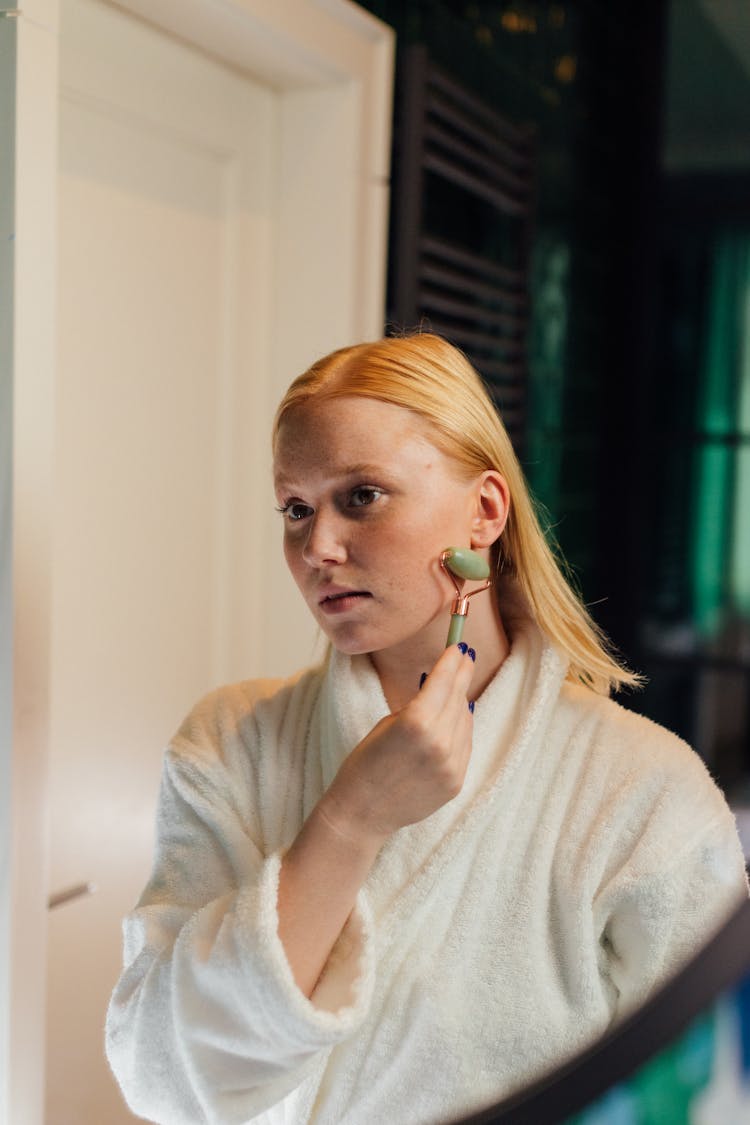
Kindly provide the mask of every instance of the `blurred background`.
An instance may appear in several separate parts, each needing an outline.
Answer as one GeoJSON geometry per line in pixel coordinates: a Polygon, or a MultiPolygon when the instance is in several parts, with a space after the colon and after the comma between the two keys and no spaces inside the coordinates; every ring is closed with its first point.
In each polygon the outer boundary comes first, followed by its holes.
{"type": "Polygon", "coordinates": [[[103,1058],[103,1012],[120,967],[120,922],[136,900],[149,869],[163,747],[190,705],[212,685],[240,678],[287,674],[315,656],[315,630],[282,564],[270,485],[268,435],[275,406],[292,377],[334,347],[423,324],[463,347],[492,387],[543,513],[594,615],[648,686],[621,699],[685,737],[702,754],[736,810],[750,855],[750,338],[750,6],[746,0],[559,0],[365,0],[0,0],[0,291],[0,450],[0,1115],[18,1125],[124,1125],[131,1120],[103,1058]]]}
{"type": "Polygon", "coordinates": [[[620,699],[677,732],[696,747],[737,806],[750,798],[750,6],[742,0],[680,0],[642,5],[591,0],[407,0],[369,0],[363,5],[395,28],[397,47],[388,304],[391,329],[421,323],[447,335],[467,351],[489,382],[511,430],[530,482],[590,609],[631,665],[648,676],[646,690],[620,699]]]}

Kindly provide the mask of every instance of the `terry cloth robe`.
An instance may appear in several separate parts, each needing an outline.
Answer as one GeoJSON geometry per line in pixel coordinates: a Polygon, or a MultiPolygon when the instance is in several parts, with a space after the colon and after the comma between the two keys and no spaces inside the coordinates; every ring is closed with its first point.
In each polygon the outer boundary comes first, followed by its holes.
{"type": "Polygon", "coordinates": [[[281,858],[346,755],[389,710],[369,658],[332,654],[326,664],[282,685],[247,682],[208,695],[189,716],[166,752],[154,872],[136,910],[125,920],[124,970],[109,1007],[107,1055],[133,1112],[162,1125],[238,1125],[255,1119],[265,1125],[411,1125],[444,1122],[498,1099],[575,1053],[641,1000],[704,942],[747,892],[743,858],[731,812],[697,755],[671,733],[585,688],[565,681],[565,663],[529,620],[515,623],[511,653],[476,704],[472,758],[462,793],[430,817],[395,834],[383,848],[310,1000],[297,988],[277,934],[277,884],[281,858]]]}

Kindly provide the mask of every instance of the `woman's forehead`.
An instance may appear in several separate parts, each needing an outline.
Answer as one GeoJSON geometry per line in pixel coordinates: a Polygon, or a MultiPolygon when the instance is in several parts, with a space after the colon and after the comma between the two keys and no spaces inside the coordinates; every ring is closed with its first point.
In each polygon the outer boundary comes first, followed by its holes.
{"type": "Polygon", "coordinates": [[[313,400],[293,406],[286,413],[281,421],[275,446],[274,467],[276,477],[298,476],[301,471],[323,468],[331,472],[374,467],[386,461],[442,456],[430,439],[430,425],[409,409],[370,398],[348,396],[333,399],[313,400]]]}
{"type": "Polygon", "coordinates": [[[316,444],[334,435],[340,442],[368,440],[368,444],[387,445],[391,440],[406,437],[429,442],[432,428],[427,421],[408,408],[368,397],[351,395],[337,398],[311,399],[293,406],[285,413],[278,429],[277,446],[295,447],[301,441],[307,444],[316,444]]]}
{"type": "Polygon", "coordinates": [[[349,393],[345,394],[329,394],[323,393],[292,403],[283,416],[282,425],[290,422],[299,425],[316,424],[327,419],[338,419],[346,417],[355,422],[359,420],[368,421],[374,417],[388,419],[391,425],[414,423],[426,424],[419,414],[406,406],[364,394],[349,393]]]}

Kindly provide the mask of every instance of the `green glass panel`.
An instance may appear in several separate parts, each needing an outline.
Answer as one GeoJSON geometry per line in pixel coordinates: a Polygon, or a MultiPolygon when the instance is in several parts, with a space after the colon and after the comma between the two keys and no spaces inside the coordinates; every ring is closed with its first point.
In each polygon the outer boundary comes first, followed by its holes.
{"type": "Polygon", "coordinates": [[[708,329],[695,422],[696,429],[707,436],[696,448],[694,463],[694,500],[692,530],[692,577],[693,607],[696,626],[707,636],[719,629],[728,614],[750,607],[750,486],[745,451],[737,436],[747,423],[750,434],[750,239],[744,234],[726,232],[718,238],[713,256],[712,281],[708,314],[708,329]]]}
{"type": "Polygon", "coordinates": [[[740,290],[740,332],[741,340],[739,360],[740,378],[737,427],[740,435],[745,438],[747,444],[741,444],[738,449],[734,495],[733,536],[730,581],[732,602],[735,610],[744,616],[750,617],[750,237],[743,239],[744,277],[740,290]]]}
{"type": "Polygon", "coordinates": [[[694,514],[693,557],[693,605],[695,621],[702,633],[710,634],[719,627],[723,607],[730,510],[729,498],[732,484],[733,452],[731,448],[721,444],[706,444],[698,449],[696,456],[698,481],[694,514]]]}
{"type": "Polygon", "coordinates": [[[731,597],[733,609],[745,617],[750,617],[750,444],[738,450],[735,485],[731,579],[731,597]]]}

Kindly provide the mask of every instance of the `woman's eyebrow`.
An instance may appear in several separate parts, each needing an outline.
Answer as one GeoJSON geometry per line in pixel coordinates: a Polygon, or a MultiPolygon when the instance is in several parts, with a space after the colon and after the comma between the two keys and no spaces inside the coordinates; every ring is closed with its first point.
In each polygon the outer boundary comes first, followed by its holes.
{"type": "MultiPolygon", "coordinates": [[[[360,463],[350,466],[343,466],[339,468],[334,468],[328,473],[329,479],[348,479],[354,477],[378,477],[384,474],[383,466],[370,463],[360,463]]],[[[297,478],[281,473],[274,478],[276,487],[295,483],[297,478]]]]}
{"type": "Polygon", "coordinates": [[[361,463],[343,469],[338,475],[345,477],[351,477],[356,476],[360,477],[377,476],[384,472],[382,465],[378,465],[366,463],[361,463]]]}

